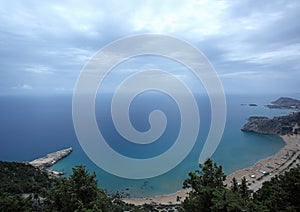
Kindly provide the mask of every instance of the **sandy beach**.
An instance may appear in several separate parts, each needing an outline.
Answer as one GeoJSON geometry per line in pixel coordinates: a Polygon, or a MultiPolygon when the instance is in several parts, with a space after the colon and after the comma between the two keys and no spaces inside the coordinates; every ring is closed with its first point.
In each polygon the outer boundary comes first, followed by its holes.
{"type": "MultiPolygon", "coordinates": [[[[234,177],[239,181],[244,177],[247,179],[248,185],[251,190],[256,191],[261,187],[263,182],[270,180],[274,176],[280,174],[286,171],[292,167],[296,166],[299,162],[298,156],[300,155],[300,135],[283,135],[285,136],[280,136],[286,144],[278,153],[271,157],[263,159],[258,162],[252,166],[235,172],[227,176],[225,183],[230,187],[234,177]]],[[[154,203],[154,204],[171,205],[178,204],[185,199],[188,195],[189,190],[185,189],[172,194],[162,195],[146,198],[127,198],[123,199],[123,201],[130,204],[139,205],[154,203]]]]}
{"type": "Polygon", "coordinates": [[[159,204],[164,205],[172,205],[181,203],[188,195],[188,192],[191,190],[189,189],[185,189],[181,190],[171,194],[161,195],[156,196],[147,198],[126,198],[122,199],[123,201],[127,203],[136,205],[151,204],[151,203],[159,205],[159,204]]]}
{"type": "Polygon", "coordinates": [[[298,157],[300,153],[300,135],[286,135],[280,136],[285,142],[286,144],[278,153],[271,157],[266,158],[261,160],[252,166],[251,167],[236,171],[228,176],[225,182],[230,188],[232,180],[235,177],[239,182],[241,178],[245,177],[248,183],[249,188],[254,191],[258,190],[262,185],[262,183],[269,180],[274,176],[282,173],[299,163],[298,157]]]}

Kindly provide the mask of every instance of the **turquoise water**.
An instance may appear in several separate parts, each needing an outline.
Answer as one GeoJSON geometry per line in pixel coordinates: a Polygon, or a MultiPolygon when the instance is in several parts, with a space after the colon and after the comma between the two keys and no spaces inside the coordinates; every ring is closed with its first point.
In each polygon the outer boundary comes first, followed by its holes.
{"type": "MultiPolygon", "coordinates": [[[[117,191],[135,197],[144,197],[174,192],[181,189],[183,180],[187,177],[187,173],[197,168],[199,155],[208,132],[210,123],[210,113],[208,97],[197,95],[197,102],[200,110],[201,124],[197,142],[193,149],[185,160],[172,170],[160,176],[148,179],[134,180],[122,178],[109,174],[98,167],[85,155],[78,142],[73,128],[72,117],[72,95],[61,95],[59,96],[1,96],[0,101],[1,106],[0,115],[1,124],[0,129],[1,141],[0,160],[13,161],[28,161],[56,150],[72,146],[74,150],[72,154],[52,167],[57,170],[65,172],[67,177],[70,173],[73,166],[81,164],[85,165],[90,172],[96,172],[99,186],[112,193],[117,191]]],[[[263,106],[280,97],[276,95],[261,96],[257,95],[242,96],[238,95],[227,95],[227,120],[225,130],[220,144],[212,157],[215,161],[223,166],[225,173],[229,174],[236,170],[247,167],[266,157],[273,155],[283,147],[284,143],[279,137],[242,132],[240,129],[250,115],[256,115],[273,116],[287,114],[289,110],[269,109],[263,106]],[[250,103],[257,103],[257,107],[244,106],[240,105],[250,103]]],[[[178,109],[172,100],[152,93],[135,101],[132,105],[131,120],[136,128],[142,131],[148,129],[147,114],[152,110],[158,108],[163,110],[171,123],[165,137],[161,138],[160,145],[151,145],[151,151],[144,153],[142,148],[130,146],[119,146],[123,141],[116,134],[108,115],[109,111],[100,104],[96,103],[96,116],[98,121],[105,119],[105,126],[99,125],[104,135],[108,138],[113,137],[115,143],[110,145],[121,153],[130,157],[145,158],[157,155],[166,150],[172,145],[172,139],[176,137],[178,129],[178,109]]]]}
{"type": "MultiPolygon", "coordinates": [[[[265,135],[261,135],[253,133],[246,133],[239,130],[246,121],[248,117],[252,115],[262,115],[271,117],[275,115],[280,115],[288,113],[288,110],[269,109],[263,106],[274,99],[256,96],[256,97],[227,96],[227,121],[225,130],[222,139],[218,148],[212,157],[217,163],[222,164],[225,173],[229,174],[235,171],[252,165],[261,159],[272,155],[279,151],[284,146],[284,142],[278,136],[265,135]],[[242,106],[240,103],[257,103],[258,107],[242,106]]],[[[186,159],[174,169],[158,177],[148,179],[136,180],[125,179],[111,175],[100,169],[89,160],[80,149],[75,150],[73,154],[64,160],[56,164],[53,168],[70,173],[70,168],[75,164],[84,164],[88,167],[90,171],[95,171],[98,177],[99,185],[111,192],[119,191],[124,194],[133,197],[143,197],[175,192],[181,189],[183,180],[187,178],[187,173],[197,168],[199,154],[202,148],[203,143],[208,133],[209,119],[210,112],[208,99],[204,96],[198,96],[198,102],[200,110],[201,120],[201,126],[197,142],[192,151],[186,159]]],[[[130,153],[130,146],[126,149],[130,153]]]]}

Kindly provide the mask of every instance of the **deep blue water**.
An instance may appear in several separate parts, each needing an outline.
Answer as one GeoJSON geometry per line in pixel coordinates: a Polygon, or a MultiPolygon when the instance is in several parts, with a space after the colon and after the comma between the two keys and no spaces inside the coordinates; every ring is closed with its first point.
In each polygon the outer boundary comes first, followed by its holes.
{"type": "MultiPolygon", "coordinates": [[[[74,165],[82,164],[86,166],[90,172],[96,172],[99,186],[111,192],[119,191],[124,192],[136,197],[157,195],[164,193],[171,193],[181,189],[182,182],[187,176],[188,171],[196,170],[199,155],[208,132],[210,123],[210,109],[207,96],[197,95],[197,102],[200,110],[201,124],[197,142],[192,151],[185,160],[172,170],[158,177],[139,180],[133,180],[117,177],[106,172],[96,166],[85,154],[81,148],[75,134],[72,119],[72,95],[60,95],[30,96],[23,96],[0,96],[0,103],[0,160],[11,161],[28,161],[54,151],[71,146],[75,149],[71,155],[54,165],[54,169],[66,172],[67,176],[74,165]]],[[[227,124],[221,142],[213,156],[214,160],[223,166],[225,173],[229,174],[234,171],[251,165],[261,159],[275,154],[284,144],[280,137],[241,132],[240,129],[250,115],[257,115],[272,116],[286,114],[289,110],[269,109],[263,106],[280,96],[274,95],[227,95],[227,124]],[[242,104],[257,103],[258,107],[242,106],[242,104]]],[[[105,138],[111,141],[110,146],[121,154],[135,158],[141,158],[154,157],[169,149],[178,133],[180,117],[178,108],[172,99],[160,94],[151,93],[139,97],[131,104],[130,119],[137,130],[146,131],[149,127],[148,116],[151,111],[158,108],[165,112],[168,119],[168,125],[165,132],[159,140],[146,147],[142,145],[133,145],[117,134],[109,115],[111,111],[105,107],[106,101],[96,104],[96,114],[97,120],[106,120],[98,123],[99,127],[105,138]]],[[[109,95],[104,99],[109,100],[109,95]]]]}

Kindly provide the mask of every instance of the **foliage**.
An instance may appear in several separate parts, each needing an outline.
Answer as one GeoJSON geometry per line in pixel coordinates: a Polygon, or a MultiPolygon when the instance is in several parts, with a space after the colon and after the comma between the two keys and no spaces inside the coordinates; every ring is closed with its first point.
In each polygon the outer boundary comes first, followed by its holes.
{"type": "Polygon", "coordinates": [[[32,166],[23,163],[11,162],[4,162],[0,161],[0,181],[1,179],[0,188],[0,193],[4,193],[4,192],[12,194],[35,193],[40,193],[42,189],[50,187],[51,181],[46,173],[32,166]]]}
{"type": "MultiPolygon", "coordinates": [[[[120,200],[118,196],[113,198],[107,196],[103,190],[98,188],[95,174],[89,174],[84,166],[77,166],[73,168],[73,172],[69,178],[50,179],[44,172],[29,165],[18,163],[0,162],[0,211],[79,211],[87,212],[98,211],[102,212],[141,211],[158,211],[157,207],[153,205],[144,205],[140,207],[136,207],[132,205],[127,205],[120,200]]],[[[224,184],[225,176],[222,170],[222,166],[217,165],[211,159],[207,159],[204,164],[199,165],[200,169],[189,173],[189,178],[184,181],[183,187],[192,189],[189,196],[185,199],[182,205],[182,210],[190,212],[197,211],[296,211],[300,211],[300,166],[291,169],[283,175],[273,177],[270,182],[265,182],[260,190],[254,193],[249,189],[245,178],[241,179],[240,185],[234,177],[230,190],[224,184]]]]}
{"type": "Polygon", "coordinates": [[[72,211],[118,211],[120,207],[114,206],[111,201],[106,195],[103,190],[99,189],[95,177],[96,177],[95,173],[91,175],[85,170],[84,166],[77,166],[73,169],[73,173],[68,180],[67,178],[57,179],[53,188],[48,192],[47,197],[47,208],[50,210],[71,212],[72,211]]]}
{"type": "Polygon", "coordinates": [[[258,201],[263,203],[270,211],[300,211],[300,171],[300,166],[291,169],[283,175],[273,177],[270,182],[263,182],[263,187],[253,194],[254,199],[258,201]]]}
{"type": "Polygon", "coordinates": [[[183,184],[183,188],[192,188],[192,190],[187,198],[183,201],[183,208],[187,211],[210,211],[214,203],[212,200],[214,196],[214,192],[215,192],[219,189],[224,189],[225,187],[224,183],[226,177],[222,170],[222,166],[219,166],[210,159],[207,159],[202,166],[202,164],[199,164],[200,171],[199,169],[194,172],[189,172],[189,178],[185,180],[183,184]]]}
{"type": "Polygon", "coordinates": [[[238,194],[237,192],[232,191],[228,189],[217,189],[213,192],[212,205],[210,208],[211,211],[218,211],[222,212],[231,211],[242,211],[245,207],[243,200],[238,194]]]}
{"type": "Polygon", "coordinates": [[[35,206],[35,202],[31,195],[28,194],[33,194],[33,196],[37,196],[43,193],[43,190],[50,188],[52,181],[46,173],[28,164],[23,163],[11,162],[4,162],[0,161],[0,211],[32,211],[35,206]],[[23,196],[27,193],[27,199],[23,196]]]}
{"type": "Polygon", "coordinates": [[[219,166],[210,159],[208,158],[204,163],[203,165],[199,163],[199,166],[200,170],[196,170],[195,172],[190,172],[189,175],[190,178],[185,180],[183,184],[184,189],[185,188],[193,188],[193,193],[197,193],[200,192],[203,187],[216,188],[221,188],[226,186],[222,183],[225,181],[226,177],[222,170],[222,166],[219,166]]]}
{"type": "Polygon", "coordinates": [[[8,193],[4,192],[6,193],[0,193],[0,211],[6,211],[14,212],[25,211],[31,211],[33,202],[30,196],[26,198],[23,198],[21,195],[17,194],[12,194],[8,193]]]}
{"type": "Polygon", "coordinates": [[[234,192],[238,193],[242,198],[247,200],[248,199],[250,198],[252,191],[250,190],[249,189],[247,185],[247,181],[245,177],[243,177],[241,181],[241,184],[239,185],[236,179],[237,178],[233,178],[232,183],[231,190],[234,192]]]}
{"type": "Polygon", "coordinates": [[[105,194],[103,190],[99,189],[95,179],[96,175],[94,174],[90,175],[85,169],[84,166],[77,166],[73,168],[73,172],[69,178],[50,179],[46,173],[32,166],[23,163],[7,162],[0,162],[0,211],[67,211],[117,211],[123,211],[131,209],[135,209],[135,207],[123,204],[113,204],[111,199],[105,194]],[[29,196],[26,199],[23,195],[29,196]]]}
{"type": "Polygon", "coordinates": [[[189,173],[189,178],[184,181],[183,188],[192,188],[190,195],[185,199],[182,205],[182,210],[190,212],[197,211],[257,211],[269,211],[267,206],[260,200],[251,198],[252,191],[248,188],[246,178],[241,179],[241,184],[238,184],[237,180],[233,178],[232,186],[230,190],[224,186],[225,176],[222,171],[222,167],[213,162],[211,159],[207,159],[203,165],[199,165],[200,170],[197,170],[194,172],[189,173]]]}

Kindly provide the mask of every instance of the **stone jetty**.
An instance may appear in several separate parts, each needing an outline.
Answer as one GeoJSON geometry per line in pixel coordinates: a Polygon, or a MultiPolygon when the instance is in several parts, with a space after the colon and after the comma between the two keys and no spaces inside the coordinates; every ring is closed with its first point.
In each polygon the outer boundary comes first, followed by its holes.
{"type": "Polygon", "coordinates": [[[72,151],[72,147],[69,148],[61,150],[48,154],[44,157],[36,159],[28,163],[31,165],[40,169],[46,169],[50,167],[56,163],[60,160],[69,155],[72,151]]]}

